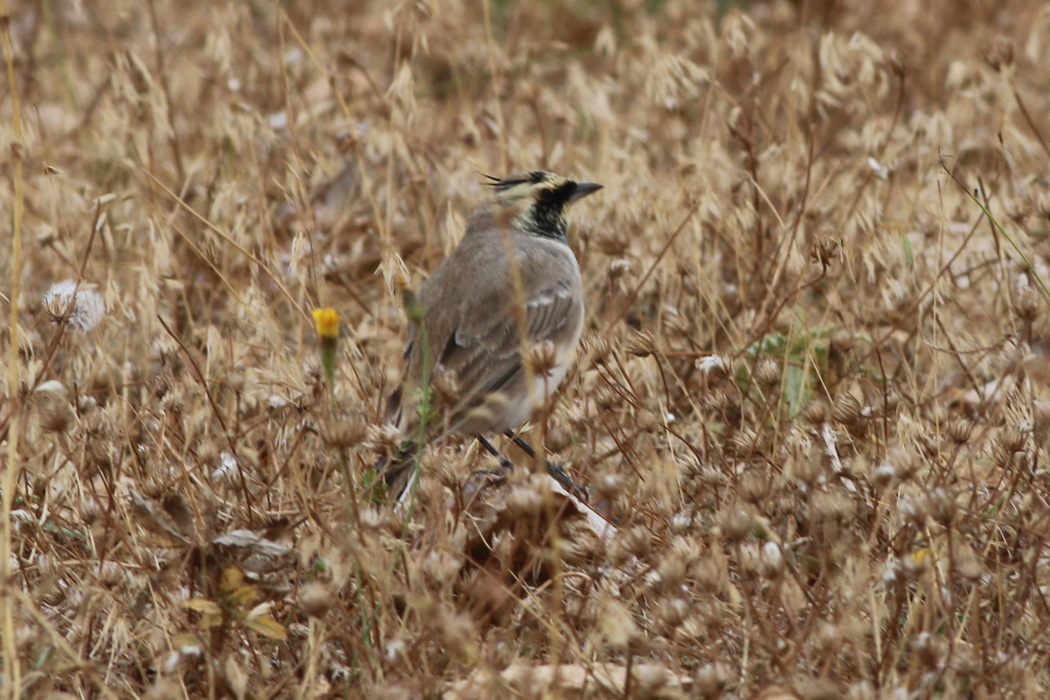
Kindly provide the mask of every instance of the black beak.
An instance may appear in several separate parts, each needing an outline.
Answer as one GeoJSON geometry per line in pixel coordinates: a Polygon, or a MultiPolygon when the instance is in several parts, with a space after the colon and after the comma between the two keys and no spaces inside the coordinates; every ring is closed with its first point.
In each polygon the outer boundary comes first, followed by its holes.
{"type": "Polygon", "coordinates": [[[574,202],[602,188],[603,186],[597,183],[585,182],[580,183],[574,183],[574,190],[568,200],[569,203],[574,202]]]}

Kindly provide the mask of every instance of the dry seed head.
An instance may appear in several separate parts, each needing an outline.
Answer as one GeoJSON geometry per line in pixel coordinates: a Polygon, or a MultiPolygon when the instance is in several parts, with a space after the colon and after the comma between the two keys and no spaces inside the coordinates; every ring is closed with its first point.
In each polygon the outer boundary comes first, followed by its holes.
{"type": "Polygon", "coordinates": [[[757,505],[765,500],[768,494],[769,488],[769,482],[765,474],[753,471],[744,474],[740,480],[738,491],[740,497],[749,502],[757,505]]]}
{"type": "Polygon", "coordinates": [[[699,589],[712,594],[716,594],[722,590],[725,577],[725,571],[714,557],[708,556],[700,559],[693,566],[691,572],[693,577],[699,589]]]}
{"type": "Polygon", "coordinates": [[[960,544],[955,555],[955,563],[956,569],[963,578],[972,581],[979,579],[985,572],[984,567],[977,555],[969,545],[960,544]]]}
{"type": "Polygon", "coordinates": [[[1025,449],[1027,441],[1027,433],[1014,425],[1001,429],[997,439],[1003,450],[1008,454],[1020,452],[1025,449]]]}
{"type": "Polygon", "coordinates": [[[612,502],[622,493],[624,487],[625,481],[623,476],[617,473],[608,472],[599,475],[591,484],[600,500],[612,502]]]}
{"type": "Polygon", "coordinates": [[[757,542],[750,541],[742,543],[737,551],[737,561],[739,573],[743,576],[751,578],[759,576],[760,554],[760,548],[757,542]]]}
{"type": "Polygon", "coordinates": [[[651,434],[661,428],[661,422],[654,412],[643,409],[637,413],[635,420],[635,424],[638,430],[642,434],[651,434]]]}
{"type": "Polygon", "coordinates": [[[450,652],[458,656],[462,656],[470,652],[472,641],[476,634],[477,630],[472,620],[463,613],[457,613],[450,611],[444,611],[435,620],[435,630],[441,632],[445,644],[449,646],[450,652]]]}
{"type": "Polygon", "coordinates": [[[604,383],[594,389],[592,396],[595,404],[601,411],[612,411],[621,405],[623,398],[610,384],[604,383]]]}
{"type": "Polygon", "coordinates": [[[610,261],[608,268],[608,276],[611,284],[615,284],[618,280],[629,272],[631,268],[631,261],[625,258],[618,258],[610,261]]]}
{"type": "Polygon", "coordinates": [[[816,482],[822,472],[823,466],[823,458],[818,447],[811,444],[808,448],[797,454],[793,454],[788,457],[785,472],[791,477],[805,484],[811,485],[816,482]]]}
{"type": "Polygon", "coordinates": [[[898,390],[893,387],[889,387],[885,393],[882,400],[882,406],[879,407],[885,410],[887,416],[895,414],[899,406],[901,396],[898,390]]]}
{"type": "Polygon", "coordinates": [[[1025,286],[1019,293],[1015,301],[1014,308],[1015,314],[1023,321],[1030,323],[1036,320],[1042,311],[1043,306],[1043,302],[1038,293],[1031,286],[1025,286]]]}
{"type": "Polygon", "coordinates": [[[694,686],[699,697],[705,700],[724,697],[724,692],[730,688],[734,675],[730,667],[722,662],[704,664],[696,671],[694,686]]]}
{"type": "Polygon", "coordinates": [[[494,641],[487,641],[483,648],[483,653],[486,663],[492,668],[497,671],[501,671],[509,667],[514,660],[516,653],[516,645],[509,643],[506,640],[501,639],[494,641]]]}
{"type": "Polygon", "coordinates": [[[694,517],[689,512],[679,511],[672,516],[669,523],[669,528],[671,532],[678,534],[682,534],[690,530],[693,524],[694,517]]]}
{"type": "Polygon", "coordinates": [[[686,575],[686,560],[677,552],[671,551],[664,555],[661,560],[657,571],[660,590],[670,593],[679,589],[685,581],[686,575]]]}
{"type": "Polygon", "coordinates": [[[572,434],[564,428],[560,421],[557,423],[553,424],[548,427],[545,439],[546,445],[549,451],[557,453],[567,449],[572,443],[572,434]]]}
{"type": "Polygon", "coordinates": [[[339,449],[347,449],[355,447],[362,443],[368,433],[368,427],[363,419],[359,415],[347,418],[335,419],[326,422],[322,428],[322,437],[326,445],[339,449]]]}
{"type": "Polygon", "coordinates": [[[703,374],[707,376],[709,382],[714,383],[730,376],[733,370],[732,360],[729,356],[720,354],[704,356],[696,361],[696,366],[703,374]]]}
{"type": "Polygon", "coordinates": [[[962,417],[957,417],[950,421],[947,430],[948,435],[951,440],[958,445],[962,445],[968,442],[972,432],[973,426],[973,422],[966,418],[962,417]]]}
{"type": "Polygon", "coordinates": [[[159,399],[163,399],[175,386],[173,374],[170,370],[162,370],[160,374],[154,375],[151,379],[153,384],[152,389],[154,396],[159,399]]]}
{"type": "Polygon", "coordinates": [[[112,561],[105,561],[99,572],[99,581],[106,586],[112,587],[125,580],[128,574],[125,568],[119,563],[112,561]]]}
{"type": "Polygon", "coordinates": [[[757,563],[757,567],[759,575],[767,579],[774,579],[780,576],[784,568],[784,561],[783,554],[780,547],[776,542],[768,541],[762,545],[757,563]]]}
{"type": "Polygon", "coordinates": [[[544,495],[534,482],[531,480],[525,484],[514,487],[507,496],[506,503],[508,514],[513,517],[530,518],[539,514],[544,509],[544,495]]]}
{"type": "Polygon", "coordinates": [[[813,639],[813,645],[815,650],[821,653],[827,653],[837,649],[841,645],[842,641],[838,628],[835,624],[827,621],[823,621],[819,623],[813,639]]]}
{"type": "Polygon", "coordinates": [[[724,512],[721,518],[721,529],[724,535],[729,542],[737,542],[743,539],[751,532],[753,521],[751,515],[742,510],[736,509],[732,509],[727,512],[724,512]]]}
{"type": "Polygon", "coordinates": [[[920,662],[928,668],[933,669],[938,668],[943,657],[946,648],[943,640],[939,638],[934,637],[927,632],[922,632],[915,641],[913,648],[920,662]]]}
{"type": "Polygon", "coordinates": [[[163,395],[158,404],[161,414],[167,416],[174,418],[180,417],[186,404],[185,390],[181,384],[173,387],[163,395]]]}
{"type": "Polygon", "coordinates": [[[621,533],[619,539],[625,551],[639,559],[643,559],[650,553],[652,544],[649,530],[641,526],[635,526],[629,530],[621,533]]]}
{"type": "Polygon", "coordinates": [[[49,432],[63,433],[69,430],[75,418],[67,391],[64,385],[54,379],[40,385],[35,392],[34,402],[36,406],[41,428],[49,432]]]}
{"type": "Polygon", "coordinates": [[[599,619],[602,633],[610,647],[620,650],[630,648],[638,644],[641,635],[628,609],[620,602],[606,597],[600,604],[601,608],[599,619]]]}
{"type": "Polygon", "coordinates": [[[906,496],[901,500],[899,509],[902,516],[907,523],[917,529],[922,529],[925,525],[928,515],[928,509],[925,501],[913,496],[906,496]]]}
{"type": "Polygon", "coordinates": [[[595,365],[605,365],[608,361],[609,356],[612,351],[612,348],[606,335],[600,334],[593,334],[586,338],[585,346],[589,350],[595,365]]]}
{"type": "Polygon", "coordinates": [[[360,520],[363,530],[372,531],[393,531],[395,528],[390,525],[390,521],[395,520],[395,511],[387,508],[363,508],[360,512],[360,520]]]}
{"type": "Polygon", "coordinates": [[[978,660],[973,645],[961,640],[957,640],[949,660],[951,668],[961,676],[972,676],[979,673],[982,664],[978,660]]]}
{"type": "Polygon", "coordinates": [[[1012,453],[1007,451],[1002,445],[997,437],[991,444],[990,456],[994,464],[999,467],[1005,467],[1012,457],[1012,453]]]}
{"type": "Polygon", "coordinates": [[[848,392],[843,392],[836,399],[833,409],[833,416],[835,420],[847,426],[852,427],[859,425],[863,418],[862,412],[863,408],[859,398],[848,392]]]}
{"type": "Polygon", "coordinates": [[[872,485],[879,489],[884,489],[888,488],[898,481],[898,471],[896,465],[891,461],[887,460],[880,464],[871,472],[870,479],[872,485]]]}
{"type": "Polygon", "coordinates": [[[440,589],[454,582],[463,568],[461,560],[448,551],[434,550],[426,555],[421,566],[421,572],[426,583],[433,589],[440,589]]]}
{"type": "Polygon", "coordinates": [[[1007,338],[1002,348],[999,353],[996,364],[997,368],[1003,371],[1011,371],[1022,361],[1029,355],[1030,351],[1028,344],[1017,340],[1016,338],[1007,338]]]}
{"type": "Polygon", "coordinates": [[[730,406],[730,398],[726,392],[719,388],[705,392],[703,399],[703,405],[710,410],[716,413],[722,413],[730,406]]]}
{"type": "Polygon", "coordinates": [[[820,425],[826,422],[828,418],[829,412],[828,404],[822,399],[814,399],[807,404],[803,411],[803,417],[810,425],[820,425]]]}
{"type": "Polygon", "coordinates": [[[528,370],[536,377],[541,378],[550,376],[557,365],[558,355],[557,350],[551,341],[546,340],[532,346],[528,350],[525,360],[528,370]]]}
{"type": "MultiPolygon", "coordinates": [[[[914,443],[917,449],[919,455],[929,461],[935,461],[940,454],[942,446],[941,440],[942,438],[941,432],[935,428],[936,424],[928,424],[927,428],[927,432],[920,433],[915,436],[914,443]]],[[[906,476],[902,474],[901,478],[905,480],[906,476]]]]}
{"type": "Polygon", "coordinates": [[[402,439],[400,432],[396,426],[385,424],[383,425],[372,425],[367,427],[367,436],[365,440],[365,446],[371,451],[387,455],[394,454],[398,448],[402,439]]]}
{"type": "Polygon", "coordinates": [[[957,510],[954,495],[944,487],[938,487],[931,490],[927,497],[927,507],[931,518],[943,526],[948,527],[954,519],[957,510]]]}
{"type": "Polygon", "coordinates": [[[1010,38],[1001,35],[995,39],[985,54],[985,59],[988,64],[993,70],[998,71],[1012,67],[1015,60],[1015,44],[1010,38]]]}
{"type": "Polygon", "coordinates": [[[439,365],[432,373],[431,384],[434,405],[433,409],[437,410],[454,405],[462,397],[460,385],[455,372],[439,365]]]}
{"type": "Polygon", "coordinates": [[[47,320],[53,323],[58,323],[70,317],[76,306],[72,295],[62,296],[56,294],[44,298],[43,302],[44,312],[47,316],[47,320]]]}
{"type": "Polygon", "coordinates": [[[655,616],[658,622],[669,632],[673,632],[673,630],[682,624],[690,607],[686,600],[676,597],[674,598],[666,599],[659,602],[655,611],[655,616]]]}
{"type": "MultiPolygon", "coordinates": [[[[842,693],[837,683],[830,679],[824,678],[809,677],[798,680],[795,684],[801,697],[806,698],[806,700],[840,700],[842,697],[842,693]]],[[[789,695],[789,699],[797,696],[789,695]]]]}
{"type": "Polygon", "coordinates": [[[733,437],[733,446],[738,455],[750,455],[754,454],[760,450],[762,446],[761,438],[752,428],[743,428],[733,437]]]}
{"type": "Polygon", "coordinates": [[[1032,401],[1033,425],[1033,437],[1040,446],[1044,445],[1050,431],[1050,402],[1039,400],[1032,401]]]}
{"type": "Polygon", "coordinates": [[[832,352],[842,355],[852,350],[856,343],[856,337],[854,333],[844,328],[837,328],[831,335],[829,341],[829,347],[832,352]]]}
{"type": "Polygon", "coordinates": [[[838,243],[834,239],[828,238],[820,238],[814,242],[810,250],[810,256],[813,261],[819,263],[824,267],[828,267],[834,259],[838,251],[838,243]]]}
{"type": "Polygon", "coordinates": [[[80,517],[83,523],[89,527],[101,518],[103,512],[97,501],[93,498],[89,498],[81,502],[80,509],[80,517]]]}
{"type": "Polygon", "coordinates": [[[810,511],[811,517],[815,520],[837,523],[843,522],[854,512],[854,504],[849,498],[838,492],[818,492],[813,495],[810,511]]]}
{"type": "Polygon", "coordinates": [[[93,471],[106,471],[112,466],[112,457],[109,443],[101,434],[96,433],[86,441],[84,455],[86,465],[93,471]]]}
{"type": "Polygon", "coordinates": [[[1042,191],[1031,197],[1031,201],[1030,206],[1035,209],[1042,218],[1046,219],[1050,219],[1050,192],[1042,191]]]}
{"type": "Polygon", "coordinates": [[[55,323],[68,321],[71,327],[86,333],[96,327],[106,312],[105,304],[101,295],[87,284],[79,284],[71,280],[66,280],[52,285],[42,298],[43,309],[48,319],[55,323]]]}
{"type": "Polygon", "coordinates": [[[637,357],[646,358],[653,353],[655,349],[655,339],[653,335],[646,331],[637,331],[627,341],[625,348],[626,352],[637,357]]]}
{"type": "Polygon", "coordinates": [[[301,588],[298,596],[299,606],[307,616],[317,618],[323,617],[335,601],[335,597],[326,584],[316,581],[310,581],[301,588]]]}
{"type": "Polygon", "coordinates": [[[630,241],[625,230],[618,227],[609,227],[595,237],[596,246],[600,252],[612,258],[622,258],[626,256],[630,246],[630,241]]]}
{"type": "Polygon", "coordinates": [[[779,383],[781,371],[780,365],[774,360],[770,358],[764,358],[759,360],[755,367],[755,379],[762,385],[766,387],[771,387],[779,383]]]}

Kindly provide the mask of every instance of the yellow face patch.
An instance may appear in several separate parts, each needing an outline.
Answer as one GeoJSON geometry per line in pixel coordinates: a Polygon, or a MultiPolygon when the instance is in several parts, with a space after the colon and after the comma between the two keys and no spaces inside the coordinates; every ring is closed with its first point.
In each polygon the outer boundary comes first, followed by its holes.
{"type": "Polygon", "coordinates": [[[535,171],[528,173],[514,174],[494,182],[495,194],[495,200],[504,210],[504,216],[510,220],[515,220],[528,213],[531,207],[535,204],[542,193],[553,190],[563,185],[568,180],[555,174],[543,171],[535,171]]]}

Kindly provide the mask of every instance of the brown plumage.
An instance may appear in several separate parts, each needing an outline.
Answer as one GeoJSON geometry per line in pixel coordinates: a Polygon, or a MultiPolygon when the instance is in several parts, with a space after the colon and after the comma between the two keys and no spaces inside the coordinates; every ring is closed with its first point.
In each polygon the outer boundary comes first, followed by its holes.
{"type": "Polygon", "coordinates": [[[470,214],[462,241],[421,286],[417,299],[423,322],[409,324],[404,361],[404,385],[390,397],[388,419],[398,427],[404,440],[400,452],[382,471],[391,499],[402,495],[414,471],[417,442],[456,432],[475,436],[518,429],[558,387],[571,364],[583,325],[583,294],[578,263],[566,240],[566,211],[572,203],[601,187],[592,183],[578,183],[547,172],[538,171],[493,181],[495,196],[470,214]],[[421,430],[420,403],[427,372],[431,389],[425,430],[421,430]],[[547,355],[548,363],[529,363],[522,359],[537,350],[547,355]]]}

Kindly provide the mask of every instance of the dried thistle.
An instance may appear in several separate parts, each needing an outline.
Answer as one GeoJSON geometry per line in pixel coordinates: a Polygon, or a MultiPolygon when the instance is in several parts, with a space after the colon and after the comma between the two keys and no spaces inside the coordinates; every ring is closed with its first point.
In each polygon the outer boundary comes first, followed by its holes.
{"type": "Polygon", "coordinates": [[[361,416],[356,415],[348,418],[333,419],[324,423],[322,429],[322,437],[326,444],[337,449],[348,449],[361,445],[368,433],[368,426],[361,416]]]}
{"type": "Polygon", "coordinates": [[[834,404],[832,413],[835,420],[849,427],[855,427],[860,425],[863,419],[863,407],[859,399],[851,393],[847,392],[842,392],[836,399],[834,404]]]}
{"type": "Polygon", "coordinates": [[[807,404],[803,410],[803,417],[805,421],[811,425],[818,426],[826,422],[829,416],[830,412],[828,404],[823,399],[815,399],[807,404]]]}
{"type": "Polygon", "coordinates": [[[1037,320],[1043,309],[1043,301],[1039,294],[1030,286],[1025,286],[1018,294],[1014,303],[1014,311],[1018,318],[1029,324],[1037,320]]]}
{"type": "Polygon", "coordinates": [[[626,352],[637,357],[647,357],[653,353],[655,348],[655,339],[653,335],[645,330],[632,334],[625,347],[626,352]]]}
{"type": "Polygon", "coordinates": [[[944,487],[938,487],[930,491],[927,497],[927,508],[933,520],[946,527],[952,523],[955,517],[957,510],[954,497],[951,491],[944,487]]]}
{"type": "Polygon", "coordinates": [[[62,383],[55,380],[51,380],[40,385],[36,390],[35,402],[40,422],[41,428],[49,432],[64,433],[69,431],[75,418],[68,395],[68,391],[62,383]]]}
{"type": "Polygon", "coordinates": [[[950,439],[959,446],[968,442],[973,429],[973,422],[965,418],[958,417],[952,420],[948,423],[947,433],[950,439]]]}
{"type": "Polygon", "coordinates": [[[770,358],[762,358],[757,363],[755,369],[755,377],[759,384],[767,388],[777,385],[780,381],[781,373],[780,363],[770,358]]]}

